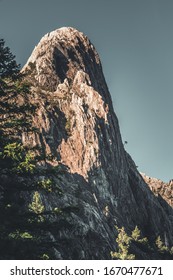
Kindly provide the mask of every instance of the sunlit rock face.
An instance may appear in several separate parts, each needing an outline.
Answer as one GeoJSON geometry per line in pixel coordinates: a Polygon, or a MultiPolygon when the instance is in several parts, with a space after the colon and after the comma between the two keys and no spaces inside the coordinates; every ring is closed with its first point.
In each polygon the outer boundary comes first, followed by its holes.
{"type": "Polygon", "coordinates": [[[170,181],[166,183],[159,179],[150,177],[143,173],[141,173],[142,176],[144,180],[148,185],[151,190],[155,195],[156,196],[162,200],[163,198],[172,208],[173,206],[173,180],[170,180],[170,181]]]}
{"type": "MultiPolygon", "coordinates": [[[[164,239],[166,234],[167,242],[169,246],[173,245],[173,212],[171,207],[157,198],[149,188],[137,170],[134,162],[124,149],[120,133],[118,121],[113,109],[111,98],[103,75],[101,63],[97,52],[87,37],[82,33],[72,28],[61,28],[44,36],[34,50],[23,69],[23,72],[28,73],[32,79],[32,93],[30,97],[30,102],[36,105],[37,109],[32,118],[33,125],[37,130],[29,134],[24,130],[22,134],[22,141],[24,145],[33,148],[39,147],[44,153],[45,157],[43,161],[38,162],[38,167],[44,169],[54,166],[62,166],[64,171],[57,175],[51,175],[54,182],[62,191],[62,196],[54,192],[47,193],[43,190],[39,190],[41,198],[47,212],[53,211],[58,208],[67,214],[45,214],[45,218],[51,224],[46,230],[46,240],[51,240],[53,258],[58,259],[111,259],[110,252],[116,250],[116,240],[117,232],[114,225],[120,227],[124,226],[128,233],[132,231],[136,225],[140,228],[142,235],[147,237],[152,243],[159,234],[164,239]]],[[[134,251],[137,257],[144,259],[157,258],[151,254],[134,244],[134,251]]],[[[29,190],[19,193],[25,200],[25,211],[32,198],[33,192],[29,190]]],[[[28,180],[28,184],[38,179],[38,174],[28,180]]]]}

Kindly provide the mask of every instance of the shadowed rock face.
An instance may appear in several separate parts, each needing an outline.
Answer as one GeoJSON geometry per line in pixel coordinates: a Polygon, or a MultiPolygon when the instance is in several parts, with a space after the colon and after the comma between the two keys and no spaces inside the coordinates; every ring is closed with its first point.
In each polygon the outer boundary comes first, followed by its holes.
{"type": "MultiPolygon", "coordinates": [[[[63,195],[59,196],[56,192],[47,194],[40,190],[41,198],[46,210],[50,211],[56,207],[60,208],[65,212],[70,209],[67,215],[47,215],[46,220],[55,227],[46,228],[46,238],[52,240],[53,258],[58,259],[110,259],[110,251],[116,250],[115,239],[117,232],[114,226],[124,226],[129,233],[136,225],[141,229],[142,235],[147,237],[152,243],[159,234],[163,239],[166,233],[168,245],[173,245],[173,210],[167,203],[162,203],[150,190],[137,170],[133,161],[124,149],[122,142],[117,118],[114,112],[111,99],[102,71],[102,67],[98,54],[88,38],[78,31],[72,28],[61,28],[44,36],[36,47],[23,69],[24,72],[32,72],[32,80],[34,80],[30,102],[36,104],[37,108],[32,121],[37,131],[29,134],[23,130],[22,137],[23,144],[32,148],[39,146],[44,151],[45,157],[44,162],[37,163],[45,168],[52,166],[66,166],[66,171],[58,175],[52,175],[53,180],[63,191],[63,195]]],[[[134,245],[134,250],[138,258],[148,259],[157,257],[151,255],[134,245]]],[[[25,200],[25,206],[30,203],[33,192],[28,190],[21,194],[25,200]]],[[[33,178],[28,179],[28,184],[39,178],[35,174],[33,178]]]]}

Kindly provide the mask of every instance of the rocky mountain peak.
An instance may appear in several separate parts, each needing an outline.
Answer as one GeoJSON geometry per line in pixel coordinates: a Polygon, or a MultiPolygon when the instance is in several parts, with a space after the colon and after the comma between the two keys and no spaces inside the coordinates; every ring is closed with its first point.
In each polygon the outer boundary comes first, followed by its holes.
{"type": "MultiPolygon", "coordinates": [[[[103,75],[101,63],[97,52],[92,44],[84,34],[71,27],[65,27],[46,34],[35,48],[29,59],[24,67],[23,71],[31,71],[31,76],[34,77],[36,87],[33,91],[37,92],[36,88],[42,89],[35,95],[41,99],[41,104],[38,108],[37,113],[33,120],[34,125],[40,130],[41,136],[40,140],[35,134],[28,144],[44,146],[46,156],[53,159],[45,162],[53,165],[62,164],[68,167],[70,173],[82,176],[90,186],[91,192],[93,193],[95,201],[101,208],[103,214],[105,208],[109,209],[107,217],[112,217],[112,224],[114,222],[127,225],[131,228],[137,225],[147,234],[160,231],[160,221],[165,219],[165,231],[168,226],[171,242],[173,242],[170,230],[171,226],[159,202],[146,185],[129,155],[125,152],[121,137],[118,121],[113,109],[111,97],[103,75]]],[[[23,144],[27,143],[28,135],[23,132],[23,144]]]]}
{"type": "Polygon", "coordinates": [[[47,34],[41,39],[39,43],[35,48],[26,64],[23,69],[25,71],[31,67],[35,67],[36,72],[35,77],[38,81],[40,85],[52,91],[56,91],[58,85],[63,82],[67,78],[69,82],[73,81],[78,71],[82,71],[90,76],[90,80],[86,81],[94,87],[99,87],[99,78],[96,82],[95,77],[100,78],[100,68],[101,66],[99,57],[95,49],[91,43],[86,36],[82,33],[73,28],[69,27],[63,27],[47,34]]]}
{"type": "MultiPolygon", "coordinates": [[[[68,135],[68,139],[62,139],[61,143],[57,146],[55,143],[57,136],[55,132],[56,128],[56,124],[53,118],[47,120],[45,127],[45,132],[47,132],[53,141],[52,146],[56,147],[57,152],[60,156],[61,162],[69,167],[72,173],[77,173],[87,178],[87,174],[94,167],[101,166],[100,147],[103,136],[104,142],[111,151],[111,146],[113,141],[112,134],[105,126],[109,126],[108,117],[108,113],[111,122],[113,112],[111,100],[109,92],[103,76],[101,64],[99,57],[94,47],[84,34],[70,27],[68,28],[61,28],[45,35],[37,45],[23,69],[24,72],[32,71],[32,75],[36,81],[37,87],[41,87],[43,90],[51,92],[50,98],[56,100],[57,104],[61,109],[65,117],[66,121],[65,128],[68,135]]],[[[49,145],[45,140],[47,153],[51,153],[49,145]]],[[[40,123],[40,127],[43,126],[42,114],[40,113],[41,119],[36,121],[40,123]]],[[[45,119],[47,114],[45,112],[45,119]]]]}
{"type": "MultiPolygon", "coordinates": [[[[115,241],[117,234],[116,226],[125,228],[128,234],[137,226],[140,230],[143,237],[147,237],[149,241],[148,247],[134,243],[132,248],[138,258],[146,259],[160,257],[149,245],[153,244],[159,235],[164,242],[166,237],[166,246],[173,246],[173,210],[164,200],[155,196],[143,179],[131,157],[125,150],[122,141],[118,121],[113,109],[111,97],[103,75],[101,63],[97,52],[92,44],[84,34],[70,27],[65,27],[46,34],[35,48],[22,71],[26,74],[27,80],[31,85],[30,92],[27,96],[27,108],[34,108],[31,115],[29,112],[30,124],[29,128],[24,127],[20,129],[21,143],[26,150],[32,151],[36,159],[36,173],[32,173],[30,177],[24,174],[19,176],[11,175],[2,178],[3,185],[1,189],[7,191],[10,177],[10,201],[22,200],[22,213],[28,214],[28,206],[32,212],[36,211],[32,203],[39,201],[41,205],[36,213],[44,227],[36,225],[40,232],[42,243],[50,252],[53,259],[107,259],[111,258],[110,252],[118,249],[115,241]],[[17,191],[11,193],[12,188],[17,191]]],[[[17,104],[25,101],[15,99],[17,104]]],[[[31,232],[33,228],[27,225],[31,232]]]]}

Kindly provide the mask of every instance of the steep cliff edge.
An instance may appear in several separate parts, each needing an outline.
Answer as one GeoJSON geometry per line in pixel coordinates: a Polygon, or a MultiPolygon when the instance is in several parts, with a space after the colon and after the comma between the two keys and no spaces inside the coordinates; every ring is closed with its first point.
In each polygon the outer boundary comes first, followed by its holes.
{"type": "MultiPolygon", "coordinates": [[[[27,81],[32,84],[31,90],[27,97],[28,104],[34,106],[31,117],[30,124],[31,129],[22,128],[18,135],[24,148],[31,151],[36,161],[34,172],[22,173],[7,175],[4,168],[1,177],[1,200],[6,199],[6,205],[10,205],[8,211],[13,211],[13,207],[20,202],[16,211],[17,215],[25,219],[23,232],[30,234],[36,241],[38,251],[42,245],[39,256],[37,250],[28,253],[28,258],[39,258],[40,255],[49,254],[51,259],[111,259],[110,252],[118,249],[115,241],[117,234],[115,226],[122,227],[129,233],[137,226],[141,231],[142,237],[146,236],[151,245],[159,235],[170,248],[173,244],[173,212],[171,207],[165,202],[158,199],[147,186],[131,158],[124,149],[121,138],[118,121],[113,109],[111,98],[103,75],[100,59],[94,47],[85,35],[72,28],[61,28],[44,36],[34,50],[22,71],[27,75],[27,81]],[[33,218],[30,214],[37,214],[37,219],[33,218]]],[[[137,258],[150,259],[160,257],[156,253],[134,243],[132,248],[137,258]]],[[[13,247],[12,258],[24,258],[25,249],[17,254],[13,247]]],[[[26,103],[25,99],[17,98],[16,103],[26,103]]],[[[22,226],[18,223],[21,230],[22,226]]]]}

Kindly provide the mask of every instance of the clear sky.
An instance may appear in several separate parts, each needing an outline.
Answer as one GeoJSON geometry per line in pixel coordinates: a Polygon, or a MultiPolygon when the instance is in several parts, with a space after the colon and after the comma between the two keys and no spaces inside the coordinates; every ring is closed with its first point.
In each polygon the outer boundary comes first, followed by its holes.
{"type": "Polygon", "coordinates": [[[16,57],[17,62],[24,66],[34,47],[46,33],[64,26],[72,26],[85,33],[96,47],[101,59],[105,76],[112,98],[115,111],[118,117],[123,141],[128,141],[126,148],[138,166],[138,170],[154,177],[167,181],[173,178],[173,129],[172,125],[173,105],[173,0],[168,0],[0,0],[0,37],[5,39],[6,43],[16,57]]]}

